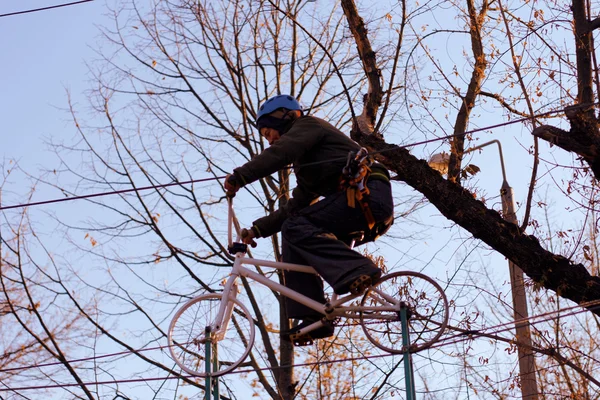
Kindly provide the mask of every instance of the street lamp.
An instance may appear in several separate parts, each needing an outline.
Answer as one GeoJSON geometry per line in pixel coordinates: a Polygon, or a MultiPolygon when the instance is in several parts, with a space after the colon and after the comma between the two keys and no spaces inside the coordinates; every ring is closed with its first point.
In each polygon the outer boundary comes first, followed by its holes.
{"type": "MultiPolygon", "coordinates": [[[[512,261],[508,260],[514,315],[520,376],[523,400],[538,400],[537,379],[535,373],[535,360],[533,355],[531,337],[523,271],[512,261]]],[[[501,143],[497,140],[493,140],[463,151],[469,153],[495,143],[498,147],[503,181],[500,191],[501,195],[503,218],[517,226],[518,222],[516,215],[513,194],[513,190],[507,182],[501,143]]],[[[447,173],[449,156],[445,153],[438,153],[431,157],[429,165],[443,174],[447,173]]]]}

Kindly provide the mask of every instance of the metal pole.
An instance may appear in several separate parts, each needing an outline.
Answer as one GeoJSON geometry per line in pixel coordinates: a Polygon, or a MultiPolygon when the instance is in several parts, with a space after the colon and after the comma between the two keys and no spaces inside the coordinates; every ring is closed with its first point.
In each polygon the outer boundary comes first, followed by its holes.
{"type": "Polygon", "coordinates": [[[403,357],[405,374],[407,400],[415,400],[416,398],[414,376],[412,364],[412,359],[410,351],[410,339],[408,329],[408,320],[407,305],[401,302],[400,307],[400,311],[402,331],[402,337],[404,353],[403,357]]]}
{"type": "Polygon", "coordinates": [[[212,349],[212,337],[210,325],[205,328],[205,369],[206,373],[205,382],[205,400],[211,400],[212,388],[211,389],[212,383],[212,359],[211,355],[212,349]]]}
{"type": "MultiPolygon", "coordinates": [[[[538,395],[535,360],[533,356],[530,330],[529,325],[526,295],[522,270],[509,260],[509,268],[514,315],[515,321],[522,320],[522,322],[515,322],[516,336],[518,343],[519,373],[521,382],[522,394],[523,400],[538,400],[538,395]]],[[[517,225],[518,223],[516,216],[512,189],[507,182],[503,156],[501,145],[498,140],[493,140],[463,151],[466,154],[487,146],[491,144],[497,144],[499,153],[503,183],[500,191],[501,195],[504,219],[517,225]]],[[[429,164],[439,171],[443,171],[438,164],[447,162],[447,158],[442,157],[443,161],[436,161],[429,164]]]]}
{"type": "MultiPolygon", "coordinates": [[[[219,366],[218,365],[218,353],[217,342],[214,342],[213,345],[212,358],[213,356],[213,367],[212,371],[218,371],[219,366]]],[[[214,377],[212,382],[213,392],[213,399],[215,400],[219,400],[220,395],[219,392],[219,377],[214,377]]]]}
{"type": "MultiPolygon", "coordinates": [[[[522,395],[523,400],[538,400],[537,382],[535,360],[532,349],[531,335],[528,317],[528,311],[524,281],[524,275],[522,270],[515,264],[509,260],[510,279],[515,321],[519,320],[522,322],[515,322],[517,344],[517,352],[519,365],[522,395]]],[[[513,190],[505,179],[501,188],[502,207],[505,220],[514,224],[518,224],[515,212],[513,190]]]]}

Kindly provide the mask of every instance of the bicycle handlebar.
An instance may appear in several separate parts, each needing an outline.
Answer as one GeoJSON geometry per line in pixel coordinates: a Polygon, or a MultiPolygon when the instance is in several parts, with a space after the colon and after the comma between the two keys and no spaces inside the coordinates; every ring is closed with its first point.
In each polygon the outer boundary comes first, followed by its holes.
{"type": "MultiPolygon", "coordinates": [[[[243,240],[245,236],[244,232],[248,233],[246,229],[241,229],[239,222],[236,217],[233,208],[233,199],[234,195],[227,194],[228,210],[228,248],[232,248],[232,246],[236,243],[244,244],[243,240]],[[237,236],[235,242],[233,240],[233,232],[234,228],[237,236]]],[[[250,244],[253,248],[257,246],[253,239],[250,244]]]]}
{"type": "MultiPolygon", "coordinates": [[[[228,227],[228,247],[231,247],[233,244],[233,231],[234,221],[236,220],[235,215],[233,208],[233,197],[236,195],[227,195],[228,211],[228,223],[227,221],[228,227]]],[[[238,239],[237,237],[236,241],[239,240],[239,228],[237,231],[238,239]]]]}

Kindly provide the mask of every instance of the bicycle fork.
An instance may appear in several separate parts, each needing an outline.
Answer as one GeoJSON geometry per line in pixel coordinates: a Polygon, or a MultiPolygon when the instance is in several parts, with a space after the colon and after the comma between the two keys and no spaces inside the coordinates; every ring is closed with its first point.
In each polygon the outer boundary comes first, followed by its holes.
{"type": "Polygon", "coordinates": [[[215,343],[224,339],[227,329],[232,317],[234,306],[234,301],[237,297],[238,291],[238,286],[237,284],[238,274],[231,274],[225,284],[218,311],[211,325],[206,327],[204,339],[200,342],[203,344],[209,339],[215,343]]]}

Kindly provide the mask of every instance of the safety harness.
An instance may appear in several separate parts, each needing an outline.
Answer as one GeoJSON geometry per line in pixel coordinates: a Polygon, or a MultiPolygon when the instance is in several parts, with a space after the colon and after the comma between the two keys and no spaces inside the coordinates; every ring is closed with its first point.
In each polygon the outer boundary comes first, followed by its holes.
{"type": "Polygon", "coordinates": [[[375,225],[375,221],[368,202],[370,192],[366,184],[368,179],[371,174],[371,168],[373,161],[365,148],[361,148],[358,152],[349,152],[347,162],[343,169],[340,179],[340,191],[346,190],[347,203],[350,208],[355,208],[357,201],[360,206],[365,216],[370,231],[375,225]]]}

